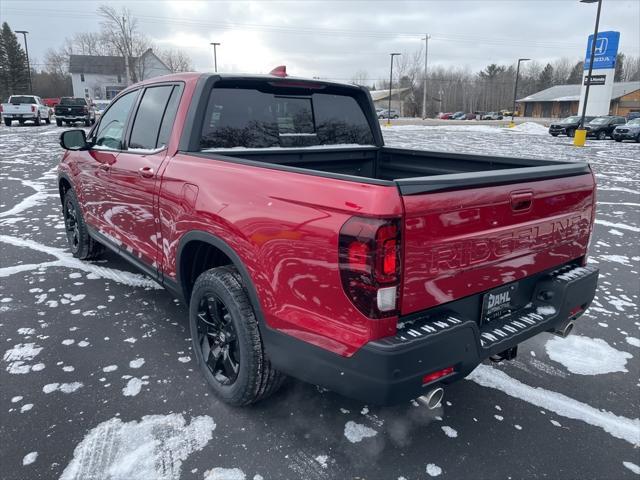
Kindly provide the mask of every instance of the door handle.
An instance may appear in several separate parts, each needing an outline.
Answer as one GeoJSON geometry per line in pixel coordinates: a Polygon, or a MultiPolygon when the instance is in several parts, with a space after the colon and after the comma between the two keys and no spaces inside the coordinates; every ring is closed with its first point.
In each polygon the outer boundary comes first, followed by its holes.
{"type": "Polygon", "coordinates": [[[140,175],[141,176],[145,178],[152,178],[154,175],[154,171],[152,168],[148,167],[143,167],[138,170],[138,171],[140,175]]]}

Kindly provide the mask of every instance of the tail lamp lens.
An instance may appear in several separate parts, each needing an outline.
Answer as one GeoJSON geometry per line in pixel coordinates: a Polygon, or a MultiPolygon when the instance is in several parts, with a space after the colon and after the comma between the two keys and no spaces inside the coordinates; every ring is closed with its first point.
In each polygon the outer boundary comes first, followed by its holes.
{"type": "Polygon", "coordinates": [[[34,112],[36,111],[36,108],[33,104],[31,107],[31,111],[34,112]]]}
{"type": "Polygon", "coordinates": [[[343,226],[340,232],[339,249],[340,271],[344,290],[356,308],[369,318],[382,318],[397,315],[397,306],[398,288],[400,281],[400,232],[399,219],[375,219],[360,217],[351,217],[343,226]]]}

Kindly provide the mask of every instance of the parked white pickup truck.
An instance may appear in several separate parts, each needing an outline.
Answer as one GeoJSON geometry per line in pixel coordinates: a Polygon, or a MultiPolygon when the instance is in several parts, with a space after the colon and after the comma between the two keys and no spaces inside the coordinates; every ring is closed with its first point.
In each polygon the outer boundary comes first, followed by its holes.
{"type": "Polygon", "coordinates": [[[22,125],[27,121],[33,121],[35,125],[40,125],[42,120],[48,124],[51,123],[52,112],[50,108],[43,103],[40,97],[32,95],[13,95],[8,98],[8,103],[4,103],[0,106],[5,125],[10,126],[15,119],[22,125]]]}

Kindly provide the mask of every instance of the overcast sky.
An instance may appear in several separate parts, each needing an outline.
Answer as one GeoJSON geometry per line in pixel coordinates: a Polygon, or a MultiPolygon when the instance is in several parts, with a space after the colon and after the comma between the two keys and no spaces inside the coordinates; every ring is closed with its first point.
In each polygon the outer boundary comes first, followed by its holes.
{"type": "MultiPolygon", "coordinates": [[[[197,70],[213,70],[211,41],[221,42],[218,52],[219,71],[266,73],[277,65],[286,64],[290,74],[345,80],[350,80],[357,70],[366,71],[371,81],[388,76],[389,52],[411,53],[420,50],[424,31],[432,36],[429,45],[429,64],[456,65],[476,71],[491,63],[511,64],[519,57],[529,57],[542,63],[561,57],[576,60],[584,56],[587,36],[594,28],[596,4],[583,4],[576,0],[462,0],[406,2],[396,1],[257,1],[249,2],[130,0],[126,2],[109,1],[115,8],[126,4],[138,18],[140,28],[158,47],[179,47],[190,55],[197,70]]],[[[42,64],[47,48],[60,46],[65,37],[77,32],[100,30],[100,20],[94,13],[102,2],[90,0],[59,1],[0,0],[0,16],[15,30],[29,30],[29,51],[32,61],[42,64]]],[[[640,0],[604,0],[600,29],[621,31],[620,51],[632,55],[640,55],[640,0]]]]}

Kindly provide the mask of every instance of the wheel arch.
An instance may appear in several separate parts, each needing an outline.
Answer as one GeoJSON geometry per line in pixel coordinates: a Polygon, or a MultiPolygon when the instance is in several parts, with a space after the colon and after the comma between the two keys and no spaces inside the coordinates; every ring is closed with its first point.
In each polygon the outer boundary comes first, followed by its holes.
{"type": "MultiPolygon", "coordinates": [[[[254,283],[245,264],[235,250],[226,242],[222,239],[208,232],[199,230],[192,230],[183,235],[178,244],[176,259],[176,275],[177,289],[186,303],[189,304],[193,285],[196,282],[193,274],[189,275],[187,269],[189,266],[188,260],[192,259],[193,252],[193,248],[205,244],[224,255],[229,261],[216,266],[229,265],[233,265],[239,273],[243,281],[244,286],[257,318],[261,327],[266,325],[254,283]]],[[[202,268],[203,271],[213,267],[202,268]]]]}
{"type": "Polygon", "coordinates": [[[73,184],[70,179],[65,173],[61,173],[58,178],[58,182],[59,192],[61,203],[65,202],[64,201],[64,197],[67,191],[73,188],[73,184]]]}

